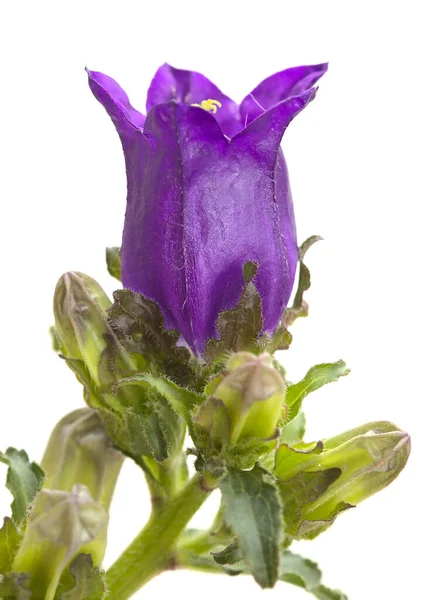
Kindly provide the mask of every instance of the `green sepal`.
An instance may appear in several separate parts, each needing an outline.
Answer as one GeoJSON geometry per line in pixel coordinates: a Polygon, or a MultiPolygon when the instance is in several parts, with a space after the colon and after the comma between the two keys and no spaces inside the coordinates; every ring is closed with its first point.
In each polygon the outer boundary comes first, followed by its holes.
{"type": "Polygon", "coordinates": [[[4,575],[0,574],[0,596],[1,600],[31,600],[32,596],[31,590],[29,588],[29,575],[25,573],[11,573],[4,575]]]}
{"type": "Polygon", "coordinates": [[[237,537],[243,559],[245,563],[259,585],[264,588],[273,587],[277,580],[279,573],[279,559],[283,530],[281,507],[278,492],[273,479],[269,473],[257,466],[250,471],[238,471],[230,468],[219,484],[222,493],[224,510],[226,522],[231,526],[237,537]]]}
{"type": "Polygon", "coordinates": [[[287,327],[291,326],[297,318],[308,316],[308,305],[304,298],[304,293],[310,288],[311,282],[310,272],[304,262],[304,259],[307,252],[316,242],[324,240],[321,236],[313,235],[303,242],[299,249],[299,277],[297,289],[292,306],[286,310],[283,320],[284,326],[287,327]]]}
{"type": "Polygon", "coordinates": [[[121,249],[118,247],[106,247],[106,259],[107,269],[110,275],[121,282],[121,249]]]}
{"type": "Polygon", "coordinates": [[[121,395],[124,391],[127,402],[130,395],[128,390],[135,389],[142,391],[144,399],[141,406],[134,408],[135,419],[139,415],[143,421],[145,438],[150,447],[153,457],[160,462],[179,452],[183,443],[186,431],[183,418],[189,423],[189,401],[199,401],[197,395],[182,388],[164,378],[156,377],[147,373],[141,373],[118,381],[113,389],[116,395],[121,395]],[[183,404],[186,399],[187,405],[183,404]]]}
{"type": "MultiPolygon", "coordinates": [[[[341,471],[338,467],[324,470],[315,472],[301,472],[288,481],[277,481],[277,486],[279,490],[283,505],[283,514],[286,534],[295,539],[311,539],[330,525],[334,521],[308,523],[303,514],[305,505],[318,499],[329,487],[333,483],[340,477],[341,471]]],[[[339,507],[338,513],[342,511],[344,507],[339,507]]],[[[333,519],[337,515],[331,515],[333,519]]]]}
{"type": "Polygon", "coordinates": [[[196,382],[197,373],[192,360],[192,355],[187,348],[177,345],[179,334],[176,330],[166,330],[164,326],[164,317],[157,303],[127,289],[114,292],[114,304],[106,311],[109,323],[119,342],[129,354],[141,357],[145,362],[143,370],[152,372],[156,374],[170,375],[173,380],[180,385],[192,385],[196,382]]]}
{"type": "Polygon", "coordinates": [[[73,583],[71,587],[59,595],[59,600],[101,600],[105,595],[105,588],[102,570],[93,567],[92,557],[90,555],[80,554],[72,563],[69,570],[70,578],[73,583]]]}
{"type": "Polygon", "coordinates": [[[270,439],[264,440],[257,438],[251,438],[237,442],[237,443],[228,447],[225,452],[225,463],[231,468],[239,470],[252,469],[257,462],[263,457],[273,451],[277,443],[278,429],[277,434],[270,439]]]}
{"type": "Polygon", "coordinates": [[[0,461],[8,466],[6,485],[13,497],[13,501],[11,505],[12,511],[12,519],[16,525],[20,525],[26,514],[29,507],[38,491],[41,487],[44,479],[44,473],[37,463],[30,461],[27,454],[24,450],[19,451],[10,447],[3,453],[0,452],[0,461]]]}
{"type": "Polygon", "coordinates": [[[144,464],[140,456],[151,456],[160,462],[166,460],[174,450],[179,448],[184,436],[184,428],[182,422],[165,400],[150,385],[146,390],[133,379],[120,379],[116,384],[112,385],[112,393],[102,395],[96,390],[83,362],[78,360],[66,359],[66,361],[84,387],[84,398],[88,406],[97,410],[104,426],[107,434],[116,447],[139,464],[144,464]]]}
{"type": "Polygon", "coordinates": [[[262,303],[253,281],[257,272],[258,264],[251,262],[245,264],[243,273],[245,286],[240,299],[235,308],[221,312],[217,320],[217,328],[219,335],[219,339],[208,339],[204,354],[205,361],[209,364],[222,361],[227,357],[230,352],[249,351],[258,354],[261,350],[258,339],[263,327],[262,310],[262,303]]]}
{"type": "Polygon", "coordinates": [[[266,334],[262,337],[261,342],[265,350],[272,354],[278,350],[285,350],[289,348],[293,340],[292,335],[288,329],[298,317],[306,317],[308,314],[308,305],[304,298],[304,294],[310,287],[310,272],[304,262],[305,255],[309,248],[315,243],[323,239],[322,237],[314,235],[307,239],[299,248],[299,278],[296,292],[292,306],[286,309],[283,314],[282,318],[274,333],[270,336],[266,334]]]}
{"type": "Polygon", "coordinates": [[[204,396],[180,386],[165,377],[160,377],[147,373],[140,373],[121,380],[116,385],[115,389],[125,386],[132,386],[136,385],[148,389],[152,389],[157,393],[164,397],[172,408],[180,417],[184,419],[187,425],[191,425],[191,414],[193,409],[202,404],[204,400],[204,396]]]}
{"type": "Polygon", "coordinates": [[[5,517],[3,526],[0,530],[0,574],[9,573],[12,569],[12,565],[21,540],[21,535],[14,523],[9,517],[5,517]]]}
{"type": "Polygon", "coordinates": [[[230,433],[230,427],[231,427],[229,414],[227,408],[221,400],[212,396],[207,399],[200,407],[194,419],[193,428],[193,436],[197,446],[205,449],[207,454],[214,454],[214,450],[219,451],[228,444],[230,433]],[[207,433],[208,438],[203,435],[207,433]],[[207,447],[211,444],[212,448],[207,447]]]}
{"type": "Polygon", "coordinates": [[[287,423],[296,418],[301,408],[304,398],[310,393],[318,389],[328,383],[337,381],[341,377],[346,375],[350,372],[344,361],[340,360],[334,363],[326,363],[317,365],[313,367],[308,371],[303,379],[299,383],[288,385],[286,393],[286,403],[288,411],[285,421],[287,423]]]}

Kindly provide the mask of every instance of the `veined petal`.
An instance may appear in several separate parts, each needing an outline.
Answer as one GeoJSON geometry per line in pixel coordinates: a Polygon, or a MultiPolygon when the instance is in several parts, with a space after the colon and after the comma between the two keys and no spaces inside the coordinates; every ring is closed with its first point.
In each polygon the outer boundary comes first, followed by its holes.
{"type": "Polygon", "coordinates": [[[241,123],[245,126],[247,125],[264,112],[271,108],[276,104],[292,96],[297,96],[314,86],[317,81],[324,75],[328,68],[328,63],[318,64],[319,65],[301,66],[287,69],[277,73],[265,79],[245,97],[240,106],[241,123]]]}
{"type": "MultiPolygon", "coordinates": [[[[245,129],[235,136],[230,143],[231,151],[241,155],[247,154],[258,164],[263,166],[265,190],[256,201],[268,204],[267,236],[270,244],[274,243],[274,265],[270,264],[265,270],[262,259],[256,278],[256,286],[262,296],[264,325],[266,331],[271,331],[276,326],[287,304],[291,293],[298,261],[298,251],[294,211],[286,164],[280,144],[287,127],[293,119],[316,96],[316,89],[312,88],[298,96],[288,98],[274,106],[256,119],[245,129]]],[[[260,222],[259,231],[263,227],[260,222]]]]}
{"type": "Polygon", "coordinates": [[[176,69],[165,62],[157,71],[151,83],[147,97],[147,112],[155,105],[168,102],[174,100],[183,104],[200,104],[203,100],[211,99],[219,101],[222,105],[216,112],[215,117],[225,135],[229,137],[241,129],[240,122],[239,105],[221,92],[219,88],[203,75],[194,71],[176,69]]]}
{"type": "Polygon", "coordinates": [[[131,106],[128,96],[115,80],[103,73],[91,71],[86,69],[89,79],[89,85],[95,97],[104,107],[108,113],[121,137],[124,135],[136,130],[142,130],[145,120],[145,116],[137,110],[131,106]]]}
{"type": "MultiPolygon", "coordinates": [[[[202,267],[203,253],[210,253],[213,248],[201,248],[216,225],[218,208],[213,209],[206,198],[210,168],[219,169],[221,157],[227,151],[228,143],[214,117],[203,109],[173,102],[154,106],[147,115],[143,136],[149,141],[152,158],[143,165],[133,161],[126,164],[130,183],[122,249],[122,280],[124,286],[153,299],[159,304],[166,318],[166,326],[177,328],[191,347],[197,350],[204,338],[210,304],[206,299],[204,289],[209,284],[202,267]]],[[[212,269],[209,278],[216,276],[216,270],[212,269]]]]}
{"type": "Polygon", "coordinates": [[[277,154],[283,136],[288,126],[295,116],[301,112],[315,97],[318,88],[312,88],[299,95],[290,97],[275,105],[252,121],[245,129],[240,132],[232,139],[231,144],[238,147],[250,147],[253,154],[259,158],[263,157],[267,164],[275,165],[277,154]]]}
{"type": "Polygon", "coordinates": [[[171,102],[155,106],[147,116],[144,133],[150,144],[151,157],[146,166],[136,165],[136,187],[130,186],[122,249],[122,279],[124,286],[155,300],[164,312],[167,326],[177,328],[195,353],[201,354],[207,339],[216,336],[216,320],[221,311],[234,307],[240,297],[243,286],[243,265],[254,260],[259,266],[256,282],[262,295],[265,328],[271,331],[276,325],[290,296],[296,265],[296,239],[288,232],[295,231],[291,202],[285,166],[280,173],[277,190],[274,180],[275,161],[271,169],[252,152],[251,144],[239,146],[228,141],[223,135],[213,116],[202,109],[171,102]],[[279,223],[286,211],[292,215],[292,224],[279,223]],[[279,207],[276,195],[282,199],[279,207]]]}

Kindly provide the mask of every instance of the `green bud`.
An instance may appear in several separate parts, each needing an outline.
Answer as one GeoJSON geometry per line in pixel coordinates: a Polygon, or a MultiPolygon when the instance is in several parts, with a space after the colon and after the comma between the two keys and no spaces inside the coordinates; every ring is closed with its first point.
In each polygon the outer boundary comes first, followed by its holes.
{"type": "Polygon", "coordinates": [[[252,438],[263,440],[271,439],[277,431],[277,424],[283,412],[286,386],[282,377],[274,367],[271,356],[265,353],[259,356],[246,352],[240,352],[231,356],[227,365],[228,372],[218,384],[213,392],[213,396],[207,400],[205,404],[201,406],[195,419],[197,424],[208,432],[213,443],[217,446],[221,440],[221,445],[233,444],[252,438]]]}
{"type": "MultiPolygon", "coordinates": [[[[297,444],[292,448],[284,444],[279,447],[276,454],[275,474],[288,485],[288,492],[292,494],[293,481],[298,486],[302,474],[316,474],[328,473],[332,476],[320,495],[314,494],[315,499],[304,504],[300,511],[301,517],[309,521],[329,521],[344,508],[355,505],[387,486],[397,477],[407,462],[411,447],[409,435],[388,422],[372,422],[316,444],[297,444]]],[[[306,491],[309,483],[306,479],[306,491]]]]}
{"type": "Polygon", "coordinates": [[[83,408],[72,412],[59,421],[51,435],[41,465],[45,473],[44,488],[55,490],[70,491],[75,484],[81,484],[87,487],[94,500],[100,503],[108,511],[116,483],[124,458],[123,454],[114,448],[112,443],[106,434],[97,412],[89,408],[83,408]]]}
{"type": "Polygon", "coordinates": [[[54,596],[62,572],[77,555],[84,552],[92,555],[94,563],[98,564],[101,559],[102,549],[94,545],[102,528],[106,529],[108,516],[106,511],[94,500],[85,486],[79,484],[74,486],[71,492],[43,489],[36,495],[23,538],[12,567],[13,571],[28,573],[30,577],[30,586],[34,598],[51,600],[54,596]]]}
{"type": "MultiPolygon", "coordinates": [[[[82,273],[76,272],[68,272],[61,277],[56,286],[54,297],[54,307],[55,325],[64,353],[67,358],[83,360],[95,385],[100,388],[101,382],[100,364],[103,353],[107,350],[108,336],[116,344],[116,340],[103,313],[111,306],[111,302],[99,284],[92,278],[82,273]]],[[[130,368],[130,360],[120,347],[118,352],[127,362],[130,368]]]]}

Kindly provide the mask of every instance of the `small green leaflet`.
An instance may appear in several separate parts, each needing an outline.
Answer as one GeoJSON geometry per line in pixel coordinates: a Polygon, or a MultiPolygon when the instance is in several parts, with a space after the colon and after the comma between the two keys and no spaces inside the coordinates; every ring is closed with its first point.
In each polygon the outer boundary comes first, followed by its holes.
{"type": "Polygon", "coordinates": [[[19,546],[21,536],[12,520],[6,516],[3,526],[0,530],[0,574],[9,573],[12,569],[12,564],[19,546]]]}
{"type": "Polygon", "coordinates": [[[220,482],[219,486],[222,493],[226,521],[232,528],[236,534],[244,561],[257,582],[262,588],[272,588],[276,582],[279,574],[279,566],[280,544],[282,540],[283,529],[281,509],[278,493],[273,480],[269,473],[256,465],[251,471],[241,471],[229,469],[226,475],[220,482]]]}
{"type": "Polygon", "coordinates": [[[5,575],[0,575],[0,600],[31,600],[32,594],[28,586],[29,575],[24,573],[12,573],[5,575]]]}
{"type": "Polygon", "coordinates": [[[5,453],[0,453],[0,461],[8,466],[6,485],[9,490],[12,494],[14,499],[11,505],[12,511],[12,518],[15,524],[19,525],[26,513],[28,508],[42,484],[44,478],[44,474],[41,468],[34,462],[30,463],[28,456],[24,450],[19,451],[14,448],[8,448],[5,453]]]}
{"type": "Polygon", "coordinates": [[[103,598],[105,594],[105,587],[101,571],[97,568],[93,567],[92,559],[90,555],[81,554],[71,563],[70,571],[75,583],[70,589],[61,594],[60,600],[99,600],[103,598]]]}
{"type": "Polygon", "coordinates": [[[326,363],[317,365],[311,368],[300,382],[288,386],[286,394],[286,404],[288,408],[288,414],[286,418],[286,422],[290,422],[297,417],[305,397],[310,393],[318,389],[328,383],[337,381],[339,378],[348,374],[349,370],[342,359],[334,363],[326,363]]]}
{"type": "Polygon", "coordinates": [[[296,319],[300,317],[306,317],[308,314],[308,305],[304,298],[304,293],[310,288],[311,282],[310,272],[304,262],[304,259],[307,252],[316,242],[323,240],[322,236],[314,235],[303,242],[299,249],[299,277],[297,289],[293,304],[290,308],[286,310],[283,320],[285,328],[293,324],[296,319]]]}
{"type": "MultiPolygon", "coordinates": [[[[323,585],[321,571],[316,563],[308,559],[287,550],[283,552],[281,556],[278,580],[302,588],[319,600],[348,600],[347,596],[338,590],[333,590],[323,585]]],[[[211,573],[226,573],[232,576],[240,574],[250,574],[247,568],[240,560],[240,550],[237,541],[235,540],[226,548],[222,552],[212,553],[213,562],[209,556],[203,556],[189,555],[187,565],[192,568],[211,573]]]]}
{"type": "Polygon", "coordinates": [[[321,584],[321,578],[322,574],[317,564],[310,560],[302,557],[289,551],[286,551],[282,554],[279,580],[301,587],[306,590],[319,600],[348,600],[346,596],[341,592],[337,590],[332,590],[321,584]]]}

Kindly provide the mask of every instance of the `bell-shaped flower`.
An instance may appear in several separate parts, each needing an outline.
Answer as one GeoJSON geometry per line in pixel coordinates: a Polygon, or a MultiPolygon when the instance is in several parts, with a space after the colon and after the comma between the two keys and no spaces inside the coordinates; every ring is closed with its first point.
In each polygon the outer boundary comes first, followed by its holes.
{"type": "Polygon", "coordinates": [[[113,79],[101,73],[88,71],[91,90],[110,115],[120,136],[126,160],[128,196],[121,255],[121,277],[124,286],[156,301],[164,313],[167,328],[177,328],[196,355],[203,352],[206,340],[217,336],[216,322],[219,312],[235,307],[243,288],[243,265],[252,260],[259,265],[255,283],[262,299],[263,330],[270,333],[276,328],[291,295],[298,258],[295,218],[286,165],[280,145],[284,132],[291,121],[315,97],[316,89],[312,87],[328,68],[325,64],[287,69],[264,80],[238,105],[200,73],[177,69],[165,64],[157,72],[148,91],[146,116],[131,106],[127,95],[113,79]]]}

